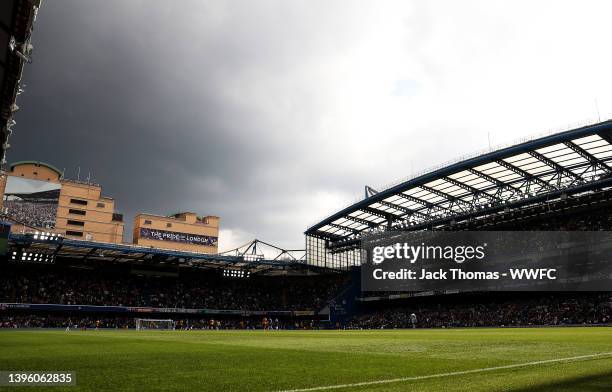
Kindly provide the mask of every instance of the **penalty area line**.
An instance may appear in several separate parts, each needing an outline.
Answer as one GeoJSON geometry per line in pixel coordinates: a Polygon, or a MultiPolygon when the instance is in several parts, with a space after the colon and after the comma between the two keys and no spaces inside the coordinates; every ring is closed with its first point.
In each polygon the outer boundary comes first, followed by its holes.
{"type": "Polygon", "coordinates": [[[318,391],[357,387],[384,384],[431,379],[478,373],[517,368],[526,367],[544,364],[578,361],[588,359],[606,357],[612,357],[612,351],[605,353],[601,353],[570,357],[536,361],[530,362],[475,369],[460,371],[419,376],[414,376],[397,378],[353,383],[332,385],[307,388],[282,390],[277,392],[303,392],[318,391]]]}

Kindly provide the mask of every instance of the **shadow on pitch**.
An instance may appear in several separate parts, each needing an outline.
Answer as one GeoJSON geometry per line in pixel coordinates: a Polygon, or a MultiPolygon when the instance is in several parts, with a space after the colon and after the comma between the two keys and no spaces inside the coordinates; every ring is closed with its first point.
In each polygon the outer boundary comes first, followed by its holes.
{"type": "Polygon", "coordinates": [[[572,391],[591,392],[608,392],[612,391],[612,370],[592,375],[573,378],[568,380],[564,380],[552,383],[531,386],[527,388],[512,389],[513,392],[568,392],[572,391]]]}

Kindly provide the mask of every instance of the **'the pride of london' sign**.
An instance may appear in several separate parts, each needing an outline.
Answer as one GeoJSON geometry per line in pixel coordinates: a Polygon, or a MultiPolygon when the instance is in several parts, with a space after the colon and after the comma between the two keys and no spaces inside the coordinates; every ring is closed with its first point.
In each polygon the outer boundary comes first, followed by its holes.
{"type": "Polygon", "coordinates": [[[217,246],[218,237],[175,232],[145,228],[140,228],[140,238],[163,241],[169,241],[195,244],[205,246],[217,246]]]}

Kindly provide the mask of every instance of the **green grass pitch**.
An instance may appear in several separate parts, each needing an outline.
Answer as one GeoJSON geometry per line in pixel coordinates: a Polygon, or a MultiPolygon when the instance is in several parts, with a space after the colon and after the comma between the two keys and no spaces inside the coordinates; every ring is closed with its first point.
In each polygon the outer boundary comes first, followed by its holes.
{"type": "MultiPolygon", "coordinates": [[[[321,391],[439,391],[612,391],[612,327],[590,328],[479,329],[355,331],[94,331],[9,330],[0,331],[0,370],[61,371],[76,370],[77,387],[47,387],[55,391],[155,391],[159,390],[236,391],[278,391],[344,385],[340,388],[322,388],[321,391]],[[350,385],[357,383],[398,379],[404,380],[374,384],[350,385]]],[[[18,387],[13,390],[38,390],[38,387],[18,387]]]]}

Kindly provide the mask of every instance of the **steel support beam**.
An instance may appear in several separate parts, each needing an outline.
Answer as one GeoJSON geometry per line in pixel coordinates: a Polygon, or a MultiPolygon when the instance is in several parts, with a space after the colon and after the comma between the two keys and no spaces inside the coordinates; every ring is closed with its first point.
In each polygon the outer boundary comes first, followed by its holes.
{"type": "Polygon", "coordinates": [[[533,175],[522,169],[503,160],[497,160],[496,163],[501,166],[519,175],[525,179],[525,181],[537,183],[539,185],[543,188],[553,191],[557,189],[557,188],[545,181],[540,178],[533,175]]]}
{"type": "MultiPolygon", "coordinates": [[[[438,190],[428,186],[420,185],[420,189],[421,188],[440,197],[447,199],[445,202],[449,202],[450,205],[454,204],[461,205],[467,208],[468,211],[473,208],[472,204],[462,199],[444,192],[438,190]]],[[[442,203],[434,203],[434,205],[439,205],[442,203]]],[[[453,210],[449,208],[451,211],[453,210]]]]}
{"type": "Polygon", "coordinates": [[[425,214],[417,210],[415,210],[386,201],[382,200],[382,201],[377,202],[388,207],[396,209],[403,212],[404,213],[401,217],[405,217],[409,215],[417,215],[425,219],[428,219],[428,215],[425,214]]]}
{"type": "Polygon", "coordinates": [[[332,223],[331,223],[327,225],[341,230],[353,232],[355,234],[361,232],[358,230],[353,228],[347,227],[340,225],[332,223]]]}
{"type": "Polygon", "coordinates": [[[501,199],[500,198],[468,185],[456,180],[449,177],[443,177],[442,179],[465,190],[469,192],[473,195],[483,196],[493,201],[501,201],[501,199]]]}
{"type": "Polygon", "coordinates": [[[565,168],[552,160],[541,154],[536,151],[530,151],[528,154],[551,167],[553,169],[558,173],[562,174],[561,173],[573,178],[575,180],[580,182],[583,179],[579,175],[565,168]]]}
{"type": "Polygon", "coordinates": [[[370,227],[370,228],[374,228],[379,226],[379,224],[363,219],[348,215],[344,218],[346,219],[354,221],[370,227]]]}
{"type": "Polygon", "coordinates": [[[515,194],[517,193],[522,195],[523,193],[520,188],[516,188],[507,183],[497,179],[489,175],[472,168],[471,169],[467,169],[467,171],[473,174],[494,184],[497,188],[501,190],[505,189],[515,194]]]}
{"type": "Polygon", "coordinates": [[[582,157],[587,160],[593,165],[608,173],[612,173],[612,169],[604,162],[590,154],[590,153],[578,145],[571,141],[564,142],[564,144],[582,157]]]}

